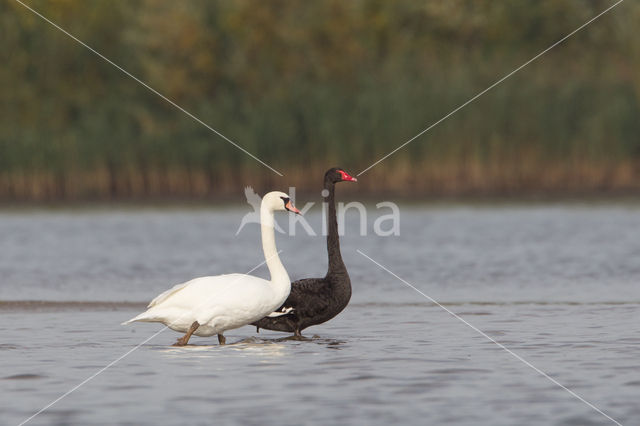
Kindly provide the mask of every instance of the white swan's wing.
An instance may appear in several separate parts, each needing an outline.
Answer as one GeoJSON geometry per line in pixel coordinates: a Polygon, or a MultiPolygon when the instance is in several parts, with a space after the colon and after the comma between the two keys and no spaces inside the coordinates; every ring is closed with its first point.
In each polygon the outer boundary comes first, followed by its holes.
{"type": "Polygon", "coordinates": [[[166,300],[171,296],[183,289],[187,286],[192,283],[193,279],[192,281],[187,282],[176,285],[170,289],[162,293],[156,297],[148,304],[147,309],[157,305],[166,300]]]}
{"type": "Polygon", "coordinates": [[[162,293],[152,300],[148,307],[155,307],[162,304],[166,305],[190,307],[194,308],[200,305],[207,304],[212,300],[218,300],[225,297],[225,293],[232,289],[237,284],[248,278],[260,279],[259,278],[241,274],[225,274],[225,275],[201,277],[177,285],[162,293]]]}
{"type": "Polygon", "coordinates": [[[210,282],[206,282],[202,284],[207,289],[198,291],[199,306],[197,316],[198,323],[208,323],[215,318],[215,322],[221,321],[225,323],[224,327],[238,327],[252,322],[251,318],[258,315],[259,311],[265,314],[273,311],[277,306],[273,306],[273,291],[269,281],[251,275],[235,274],[229,274],[216,277],[209,277],[210,282]],[[228,321],[234,324],[227,323],[228,321]]]}
{"type": "Polygon", "coordinates": [[[235,328],[249,323],[261,318],[274,310],[277,306],[273,306],[273,293],[268,281],[254,276],[238,274],[223,275],[197,278],[186,283],[180,284],[161,294],[152,301],[148,310],[122,324],[138,321],[162,322],[174,329],[187,328],[194,320],[204,325],[215,319],[216,327],[220,326],[224,329],[235,328]]]}

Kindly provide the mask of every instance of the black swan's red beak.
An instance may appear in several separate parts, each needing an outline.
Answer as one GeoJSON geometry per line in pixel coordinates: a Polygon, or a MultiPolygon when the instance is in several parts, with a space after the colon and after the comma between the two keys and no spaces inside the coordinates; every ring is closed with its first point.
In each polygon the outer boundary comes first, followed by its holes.
{"type": "Polygon", "coordinates": [[[340,173],[342,177],[342,180],[345,181],[357,182],[357,178],[353,177],[347,173],[342,170],[339,170],[340,173]]]}

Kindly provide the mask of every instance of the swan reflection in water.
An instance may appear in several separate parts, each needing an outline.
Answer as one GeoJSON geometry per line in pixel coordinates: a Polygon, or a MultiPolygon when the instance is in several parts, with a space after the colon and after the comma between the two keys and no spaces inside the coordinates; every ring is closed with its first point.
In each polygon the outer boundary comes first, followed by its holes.
{"type": "Polygon", "coordinates": [[[243,338],[235,342],[230,342],[223,346],[217,345],[205,345],[191,344],[179,347],[173,346],[168,347],[164,346],[158,346],[157,349],[164,354],[168,355],[175,358],[182,358],[186,355],[195,358],[209,358],[218,357],[223,353],[230,350],[246,352],[248,354],[270,357],[280,357],[285,356],[291,353],[292,345],[307,344],[314,344],[328,348],[326,349],[340,350],[347,342],[344,340],[325,338],[315,335],[311,338],[302,336],[295,336],[291,336],[275,338],[253,337],[243,338]]]}

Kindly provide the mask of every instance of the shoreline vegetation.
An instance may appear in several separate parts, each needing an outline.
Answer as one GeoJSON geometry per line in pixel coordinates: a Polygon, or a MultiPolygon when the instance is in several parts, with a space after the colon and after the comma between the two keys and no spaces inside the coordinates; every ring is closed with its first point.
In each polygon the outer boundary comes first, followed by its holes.
{"type": "MultiPolygon", "coordinates": [[[[367,199],[378,198],[382,194],[404,200],[490,199],[505,200],[553,199],[564,197],[590,199],[610,196],[614,198],[640,196],[640,163],[622,162],[618,164],[573,164],[569,168],[566,163],[532,165],[527,169],[508,163],[492,165],[478,164],[407,166],[388,167],[369,170],[360,177],[357,187],[345,191],[367,199]]],[[[280,177],[268,171],[231,172],[216,179],[202,171],[171,170],[167,171],[149,171],[143,174],[135,170],[124,170],[115,175],[104,169],[89,172],[64,174],[42,173],[0,174],[0,205],[15,204],[69,202],[76,203],[110,201],[130,202],[138,200],[144,203],[159,200],[181,202],[233,201],[242,200],[244,186],[251,186],[259,194],[274,188],[295,187],[298,194],[314,196],[321,186],[317,178],[323,171],[317,170],[297,170],[280,177]]]]}
{"type": "MultiPolygon", "coordinates": [[[[236,1],[187,2],[155,1],[126,2],[66,0],[34,4],[34,8],[285,175],[281,178],[12,1],[0,4],[0,88],[0,204],[176,199],[180,200],[241,199],[243,187],[251,184],[259,194],[277,188],[295,186],[302,193],[317,195],[325,169],[337,165],[355,175],[609,6],[607,1],[551,0],[525,2],[411,1],[324,1],[295,3],[236,1]]],[[[640,4],[625,2],[361,176],[357,187],[358,195],[392,194],[399,198],[516,198],[640,194],[640,43],[636,35],[640,4]]]]}

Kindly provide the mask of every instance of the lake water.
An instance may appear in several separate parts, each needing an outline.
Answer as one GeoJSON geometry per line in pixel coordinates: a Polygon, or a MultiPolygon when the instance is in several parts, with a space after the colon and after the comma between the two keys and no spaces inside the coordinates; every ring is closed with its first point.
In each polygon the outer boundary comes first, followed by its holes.
{"type": "MultiPolygon", "coordinates": [[[[475,326],[624,425],[640,424],[640,206],[632,204],[590,205],[462,206],[402,206],[399,237],[359,236],[356,213],[347,216],[347,234],[342,240],[343,257],[352,277],[353,297],[345,311],[328,323],[305,330],[305,340],[292,340],[285,334],[244,327],[226,333],[228,346],[218,347],[215,338],[192,338],[190,347],[170,347],[179,335],[156,324],[119,325],[143,309],[149,300],[172,285],[197,276],[248,271],[262,261],[258,225],[247,225],[237,237],[235,233],[246,209],[145,209],[54,211],[6,211],[0,214],[0,355],[0,424],[18,424],[85,380],[95,376],[27,424],[270,424],[287,425],[314,424],[597,425],[614,423],[466,325],[459,318],[475,326]],[[453,316],[357,252],[361,251],[460,317],[453,316]]],[[[307,236],[300,227],[296,236],[277,236],[281,257],[292,278],[322,276],[327,268],[323,236],[307,236]]],[[[321,230],[319,211],[307,215],[314,230],[321,230]]],[[[370,209],[368,232],[377,216],[389,212],[370,209]]],[[[253,274],[267,277],[264,265],[253,274]]]]}

